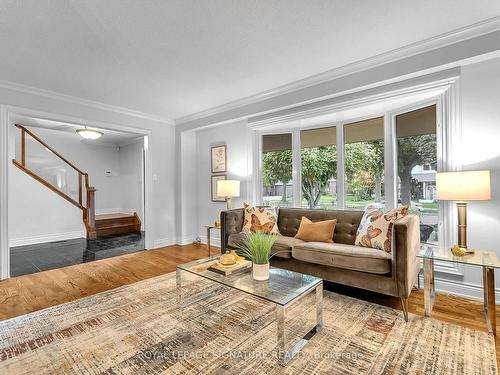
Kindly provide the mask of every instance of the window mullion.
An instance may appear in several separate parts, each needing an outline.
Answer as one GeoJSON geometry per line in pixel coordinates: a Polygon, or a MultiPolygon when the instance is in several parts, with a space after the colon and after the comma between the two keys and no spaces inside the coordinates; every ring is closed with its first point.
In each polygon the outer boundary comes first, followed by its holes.
{"type": "Polygon", "coordinates": [[[292,203],[293,207],[301,207],[302,194],[301,187],[301,149],[300,134],[300,130],[294,130],[292,133],[292,175],[293,197],[293,201],[292,203]]]}
{"type": "Polygon", "coordinates": [[[256,203],[256,205],[263,205],[263,181],[262,177],[263,163],[262,161],[263,157],[262,147],[263,137],[262,133],[259,131],[252,131],[252,171],[254,178],[252,179],[253,183],[252,189],[253,193],[252,199],[251,201],[256,203]]]}
{"type": "Polygon", "coordinates": [[[336,125],[336,139],[337,147],[336,146],[337,153],[337,181],[336,185],[337,193],[337,209],[345,209],[345,154],[344,125],[345,124],[341,123],[336,125]]]}
{"type": "Polygon", "coordinates": [[[384,175],[385,209],[389,210],[397,207],[397,176],[396,172],[397,168],[397,151],[396,146],[395,121],[395,117],[388,113],[384,115],[384,175]]]}

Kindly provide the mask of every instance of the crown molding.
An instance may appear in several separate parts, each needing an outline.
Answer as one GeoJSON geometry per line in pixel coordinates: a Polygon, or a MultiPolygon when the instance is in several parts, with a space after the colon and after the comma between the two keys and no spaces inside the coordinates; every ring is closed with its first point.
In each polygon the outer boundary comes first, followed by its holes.
{"type": "Polygon", "coordinates": [[[368,58],[361,60],[311,76],[250,96],[202,111],[175,119],[175,125],[179,125],[231,110],[271,98],[282,95],[319,84],[368,69],[383,65],[391,62],[437,49],[466,40],[500,30],[500,15],[465,27],[417,42],[368,58]]]}
{"type": "Polygon", "coordinates": [[[39,88],[4,80],[0,80],[0,88],[44,97],[52,99],[59,100],[85,106],[129,116],[164,123],[169,125],[173,125],[176,123],[171,119],[126,108],[103,103],[70,95],[59,93],[57,92],[39,88]]]}
{"type": "Polygon", "coordinates": [[[435,92],[446,89],[458,80],[461,74],[460,66],[445,70],[387,83],[383,85],[379,86],[370,87],[363,90],[345,93],[345,94],[321,100],[303,104],[264,114],[248,117],[249,128],[256,129],[262,128],[277,123],[295,121],[299,121],[303,119],[322,115],[364,105],[407,96],[412,96],[418,93],[431,92],[435,92]]]}

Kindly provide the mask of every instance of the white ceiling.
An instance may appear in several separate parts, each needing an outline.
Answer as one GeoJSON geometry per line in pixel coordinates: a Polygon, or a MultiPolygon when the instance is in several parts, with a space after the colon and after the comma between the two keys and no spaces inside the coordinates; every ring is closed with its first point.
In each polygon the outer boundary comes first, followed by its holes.
{"type": "Polygon", "coordinates": [[[15,114],[10,117],[12,123],[23,125],[31,128],[35,128],[34,132],[36,135],[36,128],[40,128],[74,134],[74,139],[84,143],[86,143],[98,146],[113,147],[122,146],[139,141],[144,137],[142,135],[134,133],[114,131],[113,130],[91,127],[103,133],[102,137],[96,140],[87,140],[80,137],[75,130],[84,128],[84,126],[80,125],[44,119],[36,118],[15,114]]]}
{"type": "Polygon", "coordinates": [[[500,0],[380,0],[376,1],[306,0],[145,0],[1,0],[0,5],[0,45],[3,49],[0,61],[0,79],[36,87],[174,119],[261,92],[496,16],[500,15],[500,0]]]}

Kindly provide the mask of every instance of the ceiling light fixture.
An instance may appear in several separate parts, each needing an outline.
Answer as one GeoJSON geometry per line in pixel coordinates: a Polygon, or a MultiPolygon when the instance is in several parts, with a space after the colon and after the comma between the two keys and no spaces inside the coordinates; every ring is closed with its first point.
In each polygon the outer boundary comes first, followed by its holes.
{"type": "Polygon", "coordinates": [[[103,134],[103,133],[93,129],[89,129],[86,127],[83,128],[85,129],[79,129],[75,132],[83,138],[86,139],[94,140],[100,138],[103,134]]]}

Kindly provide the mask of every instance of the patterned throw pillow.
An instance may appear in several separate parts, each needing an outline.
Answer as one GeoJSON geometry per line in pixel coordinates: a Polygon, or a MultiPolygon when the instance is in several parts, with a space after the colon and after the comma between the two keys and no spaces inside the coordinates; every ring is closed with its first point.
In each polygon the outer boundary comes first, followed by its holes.
{"type": "Polygon", "coordinates": [[[280,234],[278,229],[277,222],[277,214],[275,208],[266,207],[260,208],[252,206],[244,202],[244,223],[242,229],[242,233],[249,233],[262,232],[268,234],[280,234]]]}
{"type": "Polygon", "coordinates": [[[356,236],[355,245],[365,247],[383,250],[390,253],[392,249],[392,230],[394,222],[408,214],[408,207],[406,206],[396,208],[384,213],[382,209],[374,207],[368,207],[365,211],[360,223],[356,236]]]}

